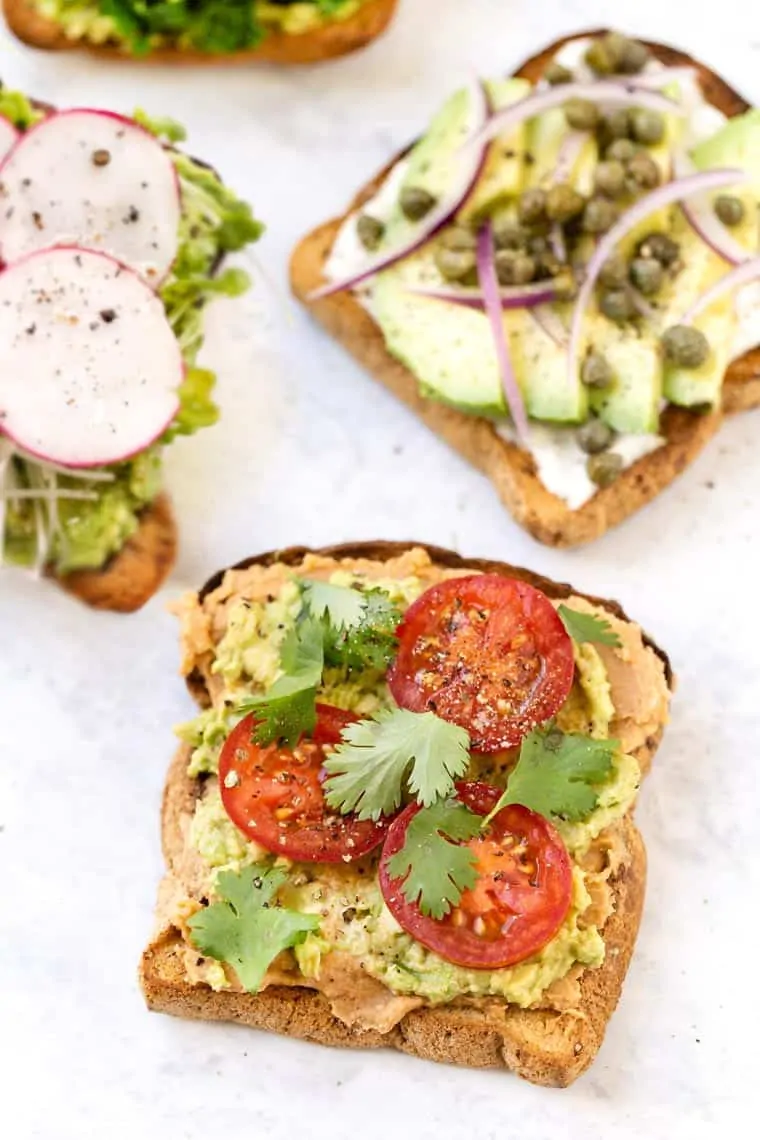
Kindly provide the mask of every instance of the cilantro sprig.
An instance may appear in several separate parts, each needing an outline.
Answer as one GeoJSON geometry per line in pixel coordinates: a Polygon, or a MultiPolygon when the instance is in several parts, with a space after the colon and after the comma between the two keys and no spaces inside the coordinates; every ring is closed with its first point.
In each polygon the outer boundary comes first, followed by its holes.
{"type": "Polygon", "coordinates": [[[474,885],[477,878],[474,857],[470,849],[457,843],[483,834],[500,810],[510,804],[520,804],[546,817],[576,822],[588,816],[598,803],[600,785],[610,774],[619,743],[615,740],[596,740],[577,734],[564,734],[554,728],[533,729],[523,741],[518,761],[509,777],[506,789],[490,814],[483,818],[451,798],[422,809],[410,822],[402,849],[388,861],[388,870],[392,876],[403,879],[402,891],[409,902],[418,904],[421,913],[440,919],[459,903],[463,891],[474,885]]]}
{"type": "Polygon", "coordinates": [[[280,676],[263,696],[249,698],[240,705],[241,712],[255,714],[257,724],[253,739],[263,745],[276,742],[293,746],[302,735],[313,732],[316,722],[316,698],[325,667],[329,665],[342,667],[349,671],[370,668],[383,671],[391,661],[396,645],[395,630],[401,615],[399,608],[380,590],[365,591],[318,582],[300,582],[303,606],[294,626],[286,635],[280,653],[280,676]]]}
{"type": "Polygon", "coordinates": [[[462,777],[470,764],[469,737],[465,730],[428,712],[417,713],[398,708],[379,712],[372,718],[347,726],[342,732],[343,742],[325,759],[325,768],[329,774],[324,786],[327,804],[343,813],[354,813],[362,820],[376,820],[399,809],[405,788],[423,805],[428,806],[452,793],[455,780],[462,777]]]}
{"type": "Polygon", "coordinates": [[[618,648],[622,644],[619,636],[613,629],[609,621],[603,617],[579,612],[561,603],[557,610],[568,634],[577,644],[596,643],[618,648]]]}
{"type": "Polygon", "coordinates": [[[239,872],[223,872],[218,876],[217,890],[220,900],[199,911],[188,920],[192,943],[202,955],[230,964],[244,988],[251,993],[258,992],[267,969],[280,953],[301,943],[320,924],[317,916],[304,914],[275,904],[275,896],[287,880],[287,872],[281,868],[255,864],[239,872]]]}

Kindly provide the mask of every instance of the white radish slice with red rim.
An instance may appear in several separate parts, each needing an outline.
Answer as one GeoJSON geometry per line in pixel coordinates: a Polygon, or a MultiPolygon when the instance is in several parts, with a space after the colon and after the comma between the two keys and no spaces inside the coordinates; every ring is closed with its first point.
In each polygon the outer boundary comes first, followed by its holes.
{"type": "Polygon", "coordinates": [[[168,273],[177,254],[181,204],[178,177],[169,153],[153,135],[131,120],[109,112],[76,109],[52,114],[22,135],[0,166],[0,256],[7,264],[39,249],[60,245],[75,245],[104,251],[129,266],[157,287],[168,273]]]}
{"type": "Polygon", "coordinates": [[[75,469],[113,464],[144,450],[164,432],[179,409],[178,390],[185,374],[180,349],[159,298],[137,274],[102,253],[67,247],[37,252],[0,272],[0,431],[37,458],[75,469]]]}
{"type": "Polygon", "coordinates": [[[15,145],[19,137],[19,133],[10,121],[0,115],[0,162],[4,159],[7,154],[15,145]]]}

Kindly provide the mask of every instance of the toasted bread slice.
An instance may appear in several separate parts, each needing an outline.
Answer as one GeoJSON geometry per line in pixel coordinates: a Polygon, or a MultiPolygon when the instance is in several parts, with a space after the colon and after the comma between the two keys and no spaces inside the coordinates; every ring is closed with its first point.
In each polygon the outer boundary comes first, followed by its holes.
{"type": "MultiPolygon", "coordinates": [[[[202,1020],[233,1021],[323,1044],[359,1048],[391,1047],[427,1059],[478,1067],[506,1068],[537,1084],[565,1087],[590,1065],[602,1043],[606,1026],[617,1004],[638,931],[645,889],[646,859],[641,837],[629,816],[616,827],[618,862],[609,881],[614,908],[602,927],[607,956],[600,969],[582,971],[579,981],[579,1000],[572,1009],[521,1009],[496,999],[462,1001],[409,1011],[388,1033],[347,1025],[335,1016],[325,995],[305,986],[270,986],[257,995],[230,991],[216,991],[191,979],[186,970],[182,933],[169,922],[161,922],[140,963],[140,981],[150,1009],[202,1020]]],[[[162,809],[162,844],[167,866],[166,893],[181,879],[185,833],[202,785],[186,775],[190,749],[183,745],[176,754],[167,776],[162,809]]],[[[312,551],[302,547],[268,553],[238,564],[234,569],[279,563],[298,567],[310,553],[330,558],[384,561],[403,555],[414,545],[409,543],[367,542],[312,551]]],[[[555,598],[586,597],[573,589],[507,563],[463,558],[447,549],[422,547],[437,566],[455,570],[473,569],[522,578],[555,598]]],[[[659,741],[662,725],[636,751],[646,768],[659,741]]],[[[644,643],[660,661],[670,689],[674,683],[667,656],[645,635],[644,643]]],[[[192,693],[201,704],[209,702],[201,674],[196,672],[187,677],[192,693]]],[[[628,620],[617,603],[587,597],[622,620],[628,620]]],[[[223,571],[210,580],[200,593],[201,600],[222,585],[223,571]]]]}
{"type": "Polygon", "coordinates": [[[119,552],[100,570],[77,571],[63,576],[53,575],[65,590],[93,608],[126,613],[133,612],[144,606],[157,591],[173,568],[177,552],[177,528],[170,501],[166,495],[160,495],[141,515],[138,530],[119,552]]]}
{"type": "MultiPolygon", "coordinates": [[[[421,395],[415,375],[387,351],[381,329],[349,291],[310,301],[309,295],[323,283],[322,270],[345,218],[372,197],[399,156],[361,190],[342,216],[331,220],[311,232],[296,246],[291,259],[290,274],[293,293],[366,369],[412,409],[430,427],[490,479],[499,496],[516,521],[540,541],[550,546],[567,547],[592,541],[648,503],[692,462],[720,427],[724,412],[736,412],[760,405],[760,350],[754,350],[732,364],[725,379],[723,409],[702,415],[671,406],[663,416],[661,430],[667,443],[626,469],[611,486],[600,490],[575,511],[542,484],[531,454],[500,437],[490,420],[467,414],[421,395]]],[[[689,63],[697,70],[706,98],[730,116],[742,112],[749,105],[719,77],[683,53],[656,43],[649,44],[654,54],[668,64],[689,63]]],[[[516,74],[535,80],[551,56],[568,40],[601,33],[596,30],[558,41],[522,65],[516,74]]]]}
{"type": "MultiPolygon", "coordinates": [[[[340,56],[360,49],[383,33],[393,16],[398,0],[367,0],[350,18],[328,22],[314,30],[298,34],[273,31],[256,48],[223,56],[192,50],[168,48],[151,52],[147,57],[141,57],[142,62],[193,64],[258,60],[278,64],[308,64],[340,56]]],[[[42,15],[32,0],[3,0],[3,7],[8,25],[17,37],[31,46],[47,50],[82,50],[107,58],[133,58],[116,44],[96,45],[68,37],[57,22],[42,15]]]]}

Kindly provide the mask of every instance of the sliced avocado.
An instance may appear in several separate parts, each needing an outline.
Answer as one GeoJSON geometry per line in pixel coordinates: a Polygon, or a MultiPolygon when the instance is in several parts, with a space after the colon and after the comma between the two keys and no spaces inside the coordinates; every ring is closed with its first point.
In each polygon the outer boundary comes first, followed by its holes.
{"type": "Polygon", "coordinates": [[[426,279],[426,266],[430,262],[424,251],[420,256],[406,260],[402,273],[394,268],[378,275],[374,282],[371,298],[372,314],[384,333],[387,350],[411,370],[417,379],[422,394],[455,406],[471,414],[502,416],[507,412],[490,323],[483,312],[463,306],[419,296],[409,292],[409,286],[426,279]]]}
{"type": "Polygon", "coordinates": [[[731,297],[725,297],[707,310],[694,322],[694,326],[704,333],[711,347],[711,352],[704,364],[698,368],[684,368],[666,361],[665,366],[664,392],[667,399],[674,404],[690,407],[717,407],[720,403],[723,380],[731,357],[730,351],[736,323],[731,297]]]}
{"type": "MultiPolygon", "coordinates": [[[[528,145],[526,183],[532,186],[549,184],[555,180],[557,165],[563,143],[570,130],[563,108],[555,108],[529,121],[527,136],[528,145]]],[[[598,158],[598,147],[595,138],[590,135],[580,149],[567,179],[581,194],[590,195],[593,188],[593,176],[598,158]]]]}
{"type": "Polygon", "coordinates": [[[745,114],[731,119],[712,136],[695,147],[690,154],[699,171],[722,167],[739,167],[748,170],[752,182],[722,191],[710,196],[712,201],[723,192],[741,199],[745,207],[744,217],[740,223],[729,230],[731,236],[751,254],[757,253],[760,246],[760,215],[757,210],[760,197],[760,109],[753,109],[745,114]]]}
{"type": "Polygon", "coordinates": [[[658,339],[650,336],[642,336],[632,327],[614,325],[601,316],[588,321],[591,327],[589,341],[596,351],[604,354],[615,375],[615,381],[608,389],[590,391],[590,405],[600,418],[617,432],[637,434],[658,432],[663,385],[663,364],[658,339]]]}
{"type": "MultiPolygon", "coordinates": [[[[525,167],[524,160],[527,132],[524,122],[516,128],[497,138],[489,147],[480,176],[473,192],[459,213],[460,219],[466,222],[486,217],[520,193],[523,187],[525,167]]],[[[512,78],[507,80],[487,81],[486,88],[491,108],[497,111],[529,95],[533,87],[527,80],[512,78]]]]}
{"type": "Polygon", "coordinates": [[[472,111],[470,95],[468,89],[460,89],[451,96],[433,119],[425,135],[411,151],[408,168],[400,188],[415,187],[426,191],[437,199],[444,197],[450,189],[457,172],[460,148],[469,134],[472,122],[472,111]]]}
{"type": "MultiPolygon", "coordinates": [[[[588,416],[588,391],[578,378],[574,384],[568,379],[567,348],[558,345],[546,334],[528,310],[513,310],[505,313],[505,323],[510,339],[510,356],[519,385],[523,394],[528,414],[532,419],[560,423],[580,423],[588,416]]],[[[557,315],[565,324],[569,324],[568,306],[554,306],[557,315]]]]}

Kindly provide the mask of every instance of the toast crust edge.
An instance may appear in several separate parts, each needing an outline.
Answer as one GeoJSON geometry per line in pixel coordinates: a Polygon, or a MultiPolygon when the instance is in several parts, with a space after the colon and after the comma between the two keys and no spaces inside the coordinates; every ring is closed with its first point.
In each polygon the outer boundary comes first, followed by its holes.
{"type": "MultiPolygon", "coordinates": [[[[342,21],[332,22],[312,31],[293,35],[274,31],[257,48],[219,56],[192,50],[165,49],[156,51],[138,62],[162,64],[194,65],[244,62],[254,60],[286,65],[314,63],[343,55],[362,48],[385,31],[394,14],[399,0],[368,0],[353,16],[342,21]]],[[[26,0],[3,0],[3,7],[8,25],[17,37],[30,46],[49,51],[82,50],[102,58],[136,60],[117,47],[92,45],[67,38],[58,24],[35,11],[26,0]]]]}
{"type": "MultiPolygon", "coordinates": [[[[380,328],[349,292],[310,301],[308,295],[322,283],[322,269],[343,220],[373,195],[385,174],[400,156],[396,157],[358,193],[343,215],[327,222],[307,234],[295,248],[290,261],[291,290],[335,339],[365,368],[423,420],[437,434],[489,478],[510,513],[534,538],[552,547],[570,547],[595,540],[651,501],[681,473],[720,429],[724,413],[747,410],[760,404],[760,349],[750,351],[731,365],[724,382],[723,408],[702,416],[672,406],[664,413],[662,428],[668,443],[626,469],[612,486],[596,492],[580,509],[572,510],[541,483],[531,454],[500,437],[491,422],[421,396],[414,375],[388,352],[380,328]]],[[[741,113],[749,104],[723,80],[682,52],[659,44],[648,43],[653,52],[667,64],[690,64],[697,69],[707,97],[728,114],[741,113]]],[[[516,74],[531,77],[539,73],[547,58],[569,40],[599,32],[583,32],[559,41],[522,64],[516,74]]]]}

